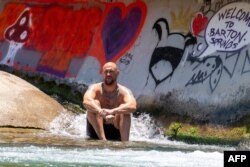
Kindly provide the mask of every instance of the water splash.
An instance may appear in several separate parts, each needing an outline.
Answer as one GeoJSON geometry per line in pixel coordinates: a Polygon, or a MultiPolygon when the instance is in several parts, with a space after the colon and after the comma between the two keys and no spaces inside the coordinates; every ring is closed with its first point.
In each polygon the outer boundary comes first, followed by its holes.
{"type": "MultiPolygon", "coordinates": [[[[62,112],[50,125],[50,130],[53,134],[64,135],[72,137],[87,137],[86,134],[86,114],[74,114],[67,112],[62,112]]],[[[160,139],[164,138],[163,133],[160,129],[154,122],[151,117],[147,114],[141,114],[140,116],[136,117],[132,117],[131,126],[130,136],[131,140],[139,141],[143,141],[153,139],[160,139]]]]}
{"type": "Polygon", "coordinates": [[[146,141],[156,139],[164,139],[164,135],[163,132],[160,127],[156,125],[155,121],[151,118],[149,114],[142,114],[137,117],[132,117],[132,121],[130,134],[131,136],[131,140],[138,141],[146,141]]]}
{"type": "Polygon", "coordinates": [[[77,114],[66,112],[62,112],[59,116],[52,121],[50,125],[50,132],[57,135],[60,135],[72,137],[83,137],[83,138],[87,137],[86,134],[86,114],[77,114]]]}

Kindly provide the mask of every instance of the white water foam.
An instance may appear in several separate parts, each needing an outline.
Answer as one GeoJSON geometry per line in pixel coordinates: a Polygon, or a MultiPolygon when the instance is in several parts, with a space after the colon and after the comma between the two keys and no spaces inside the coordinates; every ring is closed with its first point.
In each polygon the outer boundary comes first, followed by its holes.
{"type": "MultiPolygon", "coordinates": [[[[64,135],[74,137],[87,137],[86,134],[86,114],[74,114],[66,112],[62,112],[50,125],[50,131],[54,134],[64,135]]],[[[130,139],[134,141],[144,141],[154,139],[163,139],[164,137],[162,132],[159,127],[157,127],[148,114],[142,114],[136,118],[132,117],[131,129],[130,134],[130,139]]]]}
{"type": "Polygon", "coordinates": [[[87,137],[86,134],[86,114],[74,114],[67,112],[62,112],[59,116],[52,121],[50,125],[50,132],[52,132],[54,134],[66,136],[73,137],[87,137]]]}
{"type": "Polygon", "coordinates": [[[94,149],[74,148],[76,149],[68,148],[49,147],[27,146],[23,146],[21,147],[0,147],[0,165],[8,163],[23,164],[26,166],[35,166],[40,164],[44,164],[44,166],[62,166],[62,164],[65,166],[81,166],[85,164],[89,166],[114,166],[145,167],[159,167],[169,167],[167,166],[176,167],[201,167],[199,166],[208,167],[223,167],[223,154],[218,152],[209,152],[195,151],[191,152],[175,151],[162,151],[152,150],[148,151],[127,149],[118,150],[104,149],[94,149]]]}

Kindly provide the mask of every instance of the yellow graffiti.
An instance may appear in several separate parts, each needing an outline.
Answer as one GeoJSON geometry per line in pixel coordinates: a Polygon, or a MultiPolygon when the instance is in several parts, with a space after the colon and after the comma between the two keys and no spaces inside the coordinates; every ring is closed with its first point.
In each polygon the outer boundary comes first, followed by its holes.
{"type": "Polygon", "coordinates": [[[178,13],[174,11],[172,11],[170,12],[172,23],[171,21],[170,27],[171,31],[176,31],[176,30],[180,31],[184,33],[187,33],[189,30],[190,26],[189,26],[191,22],[195,12],[192,9],[194,8],[190,7],[183,9],[183,7],[181,7],[178,13]]]}

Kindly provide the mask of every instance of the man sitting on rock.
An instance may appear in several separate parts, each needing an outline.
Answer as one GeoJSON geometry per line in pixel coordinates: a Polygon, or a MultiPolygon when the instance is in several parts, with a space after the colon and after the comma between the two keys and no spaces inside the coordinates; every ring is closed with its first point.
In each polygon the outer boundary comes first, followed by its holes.
{"type": "Polygon", "coordinates": [[[131,121],[131,115],[136,109],[136,101],[131,91],[127,88],[117,83],[117,79],[119,72],[115,63],[109,62],[104,65],[102,70],[103,78],[103,82],[98,83],[91,85],[85,93],[83,100],[83,103],[87,110],[87,133],[91,138],[103,140],[115,140],[128,141],[129,137],[131,121]]]}

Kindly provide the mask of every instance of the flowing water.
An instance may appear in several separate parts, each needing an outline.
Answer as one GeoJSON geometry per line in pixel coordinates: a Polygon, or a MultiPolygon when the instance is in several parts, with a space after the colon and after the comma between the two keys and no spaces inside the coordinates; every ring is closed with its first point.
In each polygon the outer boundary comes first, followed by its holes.
{"type": "Polygon", "coordinates": [[[163,135],[161,129],[157,127],[147,114],[132,119],[131,136],[129,142],[123,142],[101,141],[89,140],[86,135],[86,114],[70,114],[66,112],[63,113],[51,123],[50,132],[34,132],[34,130],[20,130],[13,133],[8,129],[0,131],[0,166],[56,166],[60,167],[67,166],[88,166],[99,167],[106,166],[117,167],[121,166],[136,167],[155,167],[159,166],[170,167],[207,167],[223,167],[223,150],[236,150],[232,147],[200,145],[194,145],[186,144],[181,142],[171,141],[163,135]]]}

